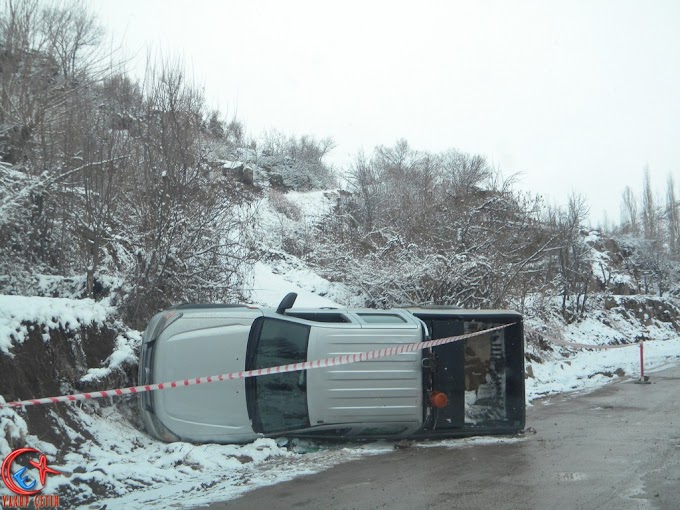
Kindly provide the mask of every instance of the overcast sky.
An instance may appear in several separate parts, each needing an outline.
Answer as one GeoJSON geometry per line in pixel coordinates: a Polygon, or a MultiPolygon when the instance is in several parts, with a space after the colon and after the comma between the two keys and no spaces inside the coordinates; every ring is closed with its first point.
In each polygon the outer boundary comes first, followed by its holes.
{"type": "Polygon", "coordinates": [[[619,220],[620,198],[626,184],[639,191],[646,165],[661,197],[669,174],[673,173],[680,195],[680,0],[458,1],[425,2],[365,1],[98,0],[91,4],[110,35],[123,41],[128,55],[135,55],[141,66],[148,51],[181,56],[212,105],[244,122],[249,135],[256,137],[273,128],[288,134],[333,137],[337,144],[330,161],[338,167],[346,167],[360,148],[369,153],[378,145],[389,145],[404,137],[413,148],[435,152],[451,148],[483,155],[506,175],[521,172],[520,188],[544,195],[550,202],[564,204],[572,191],[586,195],[594,223],[601,220],[605,210],[611,219],[619,220]]]}

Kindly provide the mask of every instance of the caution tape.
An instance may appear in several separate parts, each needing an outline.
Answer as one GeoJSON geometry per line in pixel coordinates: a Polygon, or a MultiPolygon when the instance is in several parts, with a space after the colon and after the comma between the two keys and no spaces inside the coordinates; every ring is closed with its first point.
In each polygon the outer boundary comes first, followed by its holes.
{"type": "Polygon", "coordinates": [[[637,343],[613,345],[596,345],[571,342],[548,336],[536,330],[526,328],[527,331],[540,335],[543,339],[547,340],[551,343],[566,347],[578,349],[582,349],[603,350],[623,348],[638,345],[637,343]]]}
{"type": "Polygon", "coordinates": [[[344,365],[368,361],[438,346],[479,336],[506,328],[516,323],[511,323],[472,333],[422,342],[407,344],[376,350],[274,367],[209,376],[147,385],[84,393],[0,403],[0,409],[4,407],[20,407],[81,401],[109,397],[114,397],[189,386],[228,380],[242,379],[267,375],[344,365]]]}

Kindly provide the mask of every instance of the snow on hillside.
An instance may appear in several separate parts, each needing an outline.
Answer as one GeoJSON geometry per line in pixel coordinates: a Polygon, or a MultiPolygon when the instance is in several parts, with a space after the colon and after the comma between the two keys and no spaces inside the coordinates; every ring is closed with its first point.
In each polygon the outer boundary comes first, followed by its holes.
{"type": "Polygon", "coordinates": [[[25,323],[35,323],[43,325],[43,338],[46,342],[49,338],[49,330],[61,327],[62,329],[75,331],[83,324],[97,323],[102,324],[113,310],[108,304],[87,299],[79,300],[60,298],[32,297],[20,296],[6,296],[0,295],[0,349],[3,353],[8,354],[13,343],[22,343],[29,332],[25,323]]]}
{"type": "Polygon", "coordinates": [[[265,306],[276,306],[287,293],[294,292],[298,294],[294,307],[339,307],[338,303],[324,296],[330,292],[330,283],[316,275],[309,269],[302,269],[292,270],[288,273],[282,273],[277,269],[261,262],[255,263],[253,289],[251,293],[251,302],[265,306]]]}
{"type": "MultiPolygon", "coordinates": [[[[590,391],[610,382],[640,378],[640,365],[639,344],[633,343],[613,348],[597,349],[571,348],[556,344],[551,345],[554,349],[551,356],[541,362],[526,362],[526,371],[532,375],[525,380],[527,405],[531,405],[531,401],[541,397],[567,392],[582,391],[590,391]]],[[[652,336],[652,340],[645,341],[644,346],[645,374],[647,375],[680,361],[680,336],[669,337],[662,334],[658,336],[652,336]]],[[[598,332],[601,339],[606,333],[606,328],[601,328],[598,332]]],[[[549,344],[551,337],[546,337],[549,344]]],[[[589,340],[593,337],[583,337],[589,340]]]]}
{"type": "Polygon", "coordinates": [[[330,282],[315,273],[312,267],[297,257],[286,252],[283,246],[286,238],[304,238],[309,223],[318,221],[332,210],[337,198],[336,191],[313,191],[311,192],[290,192],[284,195],[273,191],[262,201],[259,211],[263,231],[267,233],[261,247],[265,253],[262,261],[256,264],[253,269],[253,286],[250,299],[252,303],[276,307],[284,295],[290,292],[298,293],[295,307],[336,307],[341,306],[358,307],[363,306],[364,301],[357,291],[342,283],[330,282]]]}
{"type": "MultiPolygon", "coordinates": [[[[64,475],[48,477],[45,493],[59,493],[66,507],[119,509],[168,508],[192,507],[233,498],[252,489],[320,471],[338,463],[391,451],[394,445],[390,442],[332,445],[309,441],[260,439],[249,445],[196,445],[182,442],[169,444],[154,440],[137,430],[118,407],[105,407],[97,402],[88,402],[73,409],[82,428],[76,429],[65,424],[62,430],[83,444],[75,450],[62,453],[63,463],[53,465],[64,475]],[[93,437],[86,440],[84,430],[93,437]]],[[[563,392],[589,390],[610,382],[639,377],[639,352],[636,344],[621,348],[604,350],[575,349],[551,343],[551,339],[595,345],[634,341],[637,335],[645,338],[646,369],[649,373],[679,359],[680,337],[662,322],[653,321],[644,326],[619,310],[624,304],[614,302],[608,312],[565,327],[556,320],[552,326],[530,318],[526,320],[527,331],[543,335],[549,348],[530,344],[527,350],[533,361],[527,363],[527,402],[541,396],[563,392]]],[[[275,307],[287,292],[298,292],[297,307],[337,306],[358,306],[362,301],[350,287],[322,279],[303,261],[282,251],[273,234],[268,256],[254,267],[250,302],[275,307]]],[[[87,300],[0,296],[0,349],[11,352],[13,343],[21,342],[28,323],[39,322],[47,329],[103,321],[112,311],[107,305],[87,300]]],[[[0,413],[0,456],[4,457],[12,449],[4,437],[17,441],[26,436],[25,443],[42,451],[52,458],[58,453],[56,447],[28,434],[24,411],[1,408],[0,413]]],[[[333,204],[328,194],[316,192],[287,196],[300,208],[317,212],[333,204]]],[[[518,441],[522,438],[469,439],[426,442],[414,445],[460,448],[479,443],[518,441]]],[[[270,228],[296,228],[295,221],[265,205],[264,214],[270,228]]],[[[138,331],[126,335],[128,341],[118,345],[117,356],[130,357],[131,342],[138,344],[141,338],[138,331]]],[[[3,486],[0,493],[9,494],[3,486]]]]}

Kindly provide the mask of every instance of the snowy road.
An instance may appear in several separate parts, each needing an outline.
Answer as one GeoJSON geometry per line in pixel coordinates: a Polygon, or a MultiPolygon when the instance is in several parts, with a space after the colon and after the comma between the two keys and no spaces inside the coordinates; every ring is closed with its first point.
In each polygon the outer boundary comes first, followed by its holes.
{"type": "Polygon", "coordinates": [[[677,394],[680,387],[680,364],[652,375],[650,385],[635,384],[630,380],[612,384],[589,394],[559,396],[538,404],[529,410],[527,426],[537,430],[522,437],[501,442],[487,440],[465,447],[448,448],[439,441],[434,448],[422,443],[384,455],[374,456],[338,465],[324,472],[253,491],[236,500],[209,506],[209,510],[266,508],[329,509],[454,509],[498,508],[503,509],[560,509],[565,508],[625,510],[680,508],[680,407],[677,403],[677,394]]]}

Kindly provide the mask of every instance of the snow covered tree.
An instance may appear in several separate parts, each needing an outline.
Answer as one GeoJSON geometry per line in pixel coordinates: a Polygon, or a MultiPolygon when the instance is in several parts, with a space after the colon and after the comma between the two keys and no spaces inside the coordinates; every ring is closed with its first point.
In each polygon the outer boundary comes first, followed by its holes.
{"type": "Polygon", "coordinates": [[[413,150],[404,139],[391,147],[378,147],[370,158],[359,152],[349,175],[350,193],[341,197],[335,211],[322,221],[321,238],[330,245],[342,244],[343,249],[321,248],[316,252],[327,274],[360,282],[371,304],[386,306],[398,304],[441,304],[491,307],[516,302],[520,305],[540,272],[540,261],[547,256],[556,238],[538,224],[539,200],[512,190],[513,179],[503,179],[491,169],[483,158],[453,150],[434,154],[413,150]]]}
{"type": "Polygon", "coordinates": [[[668,241],[668,248],[671,259],[680,262],[680,204],[675,193],[675,185],[673,175],[669,174],[667,179],[666,198],[666,217],[668,241]]]}
{"type": "Polygon", "coordinates": [[[67,234],[65,230],[68,195],[73,191],[72,182],[76,174],[89,170],[91,164],[83,161],[78,150],[79,115],[86,110],[89,97],[88,90],[99,75],[87,64],[102,32],[82,4],[48,5],[32,1],[10,2],[3,3],[0,9],[0,69],[0,157],[16,171],[25,174],[30,181],[27,187],[12,195],[4,207],[11,210],[15,230],[22,231],[22,244],[16,244],[12,256],[29,261],[47,271],[63,266],[63,261],[73,259],[72,243],[66,242],[67,234]]]}
{"type": "Polygon", "coordinates": [[[592,273],[592,263],[589,257],[591,251],[581,235],[581,230],[589,212],[584,196],[571,194],[566,211],[556,210],[552,216],[553,228],[558,234],[557,260],[558,264],[558,285],[562,299],[562,314],[568,321],[571,309],[575,315],[582,315],[585,310],[592,273]]]}
{"type": "Polygon", "coordinates": [[[647,166],[644,171],[643,189],[642,196],[642,222],[644,238],[649,241],[657,244],[659,240],[659,220],[651,184],[650,172],[647,166]]]}
{"type": "Polygon", "coordinates": [[[93,15],[81,3],[43,4],[29,0],[4,4],[0,17],[0,156],[4,162],[0,170],[2,204],[0,208],[0,271],[16,279],[18,274],[51,273],[85,277],[83,295],[94,296],[97,275],[121,276],[125,285],[119,296],[128,319],[138,326],[159,309],[182,300],[237,300],[254,253],[252,236],[253,213],[245,203],[248,194],[234,188],[237,184],[212,177],[208,162],[215,133],[206,128],[214,118],[207,109],[201,91],[188,81],[178,64],[164,63],[151,70],[141,86],[116,67],[104,66],[96,47],[102,33],[93,15]]]}
{"type": "Polygon", "coordinates": [[[245,275],[245,265],[254,258],[253,242],[250,233],[254,216],[242,199],[248,196],[230,188],[235,183],[217,179],[210,173],[208,145],[205,141],[204,125],[209,116],[202,93],[189,82],[178,63],[165,61],[150,69],[142,93],[141,111],[135,122],[135,143],[130,145],[121,195],[122,207],[115,221],[125,241],[121,246],[131,287],[126,302],[127,315],[133,320],[144,320],[155,311],[180,301],[214,301],[237,300],[245,275]]]}
{"type": "Polygon", "coordinates": [[[271,184],[277,187],[300,190],[326,189],[336,185],[336,177],[332,168],[324,160],[325,156],[335,147],[334,141],[330,138],[317,139],[311,136],[303,135],[299,137],[286,135],[279,131],[273,130],[266,133],[263,138],[257,145],[256,157],[253,162],[272,173],[271,184]]]}
{"type": "Polygon", "coordinates": [[[638,214],[637,201],[633,192],[629,186],[626,186],[623,193],[622,198],[623,202],[621,208],[621,224],[632,234],[636,236],[639,232],[638,214]]]}

